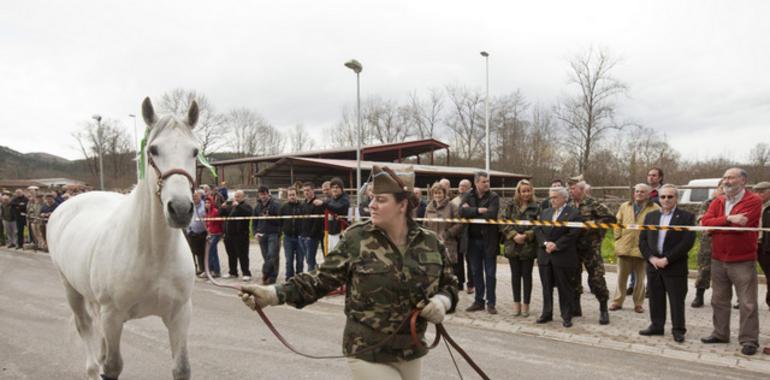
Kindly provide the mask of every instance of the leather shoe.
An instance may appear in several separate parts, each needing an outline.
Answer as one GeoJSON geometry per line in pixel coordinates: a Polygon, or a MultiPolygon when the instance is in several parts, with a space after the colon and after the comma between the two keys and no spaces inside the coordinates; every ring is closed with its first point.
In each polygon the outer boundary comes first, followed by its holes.
{"type": "Polygon", "coordinates": [[[639,335],[646,336],[664,335],[664,331],[662,330],[653,329],[651,326],[647,328],[639,331],[639,335]]]}
{"type": "Polygon", "coordinates": [[[566,319],[568,320],[564,320],[562,324],[564,328],[569,328],[573,326],[571,319],[566,319]]]}
{"type": "Polygon", "coordinates": [[[729,343],[729,340],[724,340],[719,338],[712,335],[704,338],[701,338],[701,342],[705,344],[714,344],[729,343]]]}
{"type": "Polygon", "coordinates": [[[757,347],[753,345],[749,344],[746,344],[742,346],[741,352],[742,354],[750,356],[756,354],[757,350],[757,347]]]}
{"type": "Polygon", "coordinates": [[[478,303],[474,302],[470,307],[466,308],[465,312],[470,312],[481,311],[485,309],[484,306],[478,303]]]}
{"type": "Polygon", "coordinates": [[[613,304],[610,305],[609,308],[610,311],[616,311],[621,309],[623,308],[619,305],[613,303],[613,304]]]}
{"type": "Polygon", "coordinates": [[[488,305],[487,308],[488,313],[494,315],[498,314],[498,311],[497,311],[495,306],[493,305],[488,305]]]}
{"type": "Polygon", "coordinates": [[[684,334],[678,332],[674,332],[672,333],[674,341],[678,343],[683,343],[685,339],[684,334]]]}
{"type": "Polygon", "coordinates": [[[640,305],[636,306],[635,305],[634,311],[637,313],[643,313],[644,311],[643,307],[640,305]]]}
{"type": "Polygon", "coordinates": [[[541,324],[543,324],[552,321],[552,316],[550,315],[541,315],[536,321],[536,323],[541,324]]]}

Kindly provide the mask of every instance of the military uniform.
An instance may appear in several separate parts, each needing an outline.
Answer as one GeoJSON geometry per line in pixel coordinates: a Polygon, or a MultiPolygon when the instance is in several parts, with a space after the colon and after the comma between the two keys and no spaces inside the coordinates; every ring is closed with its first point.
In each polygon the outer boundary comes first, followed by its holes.
{"type": "MultiPolygon", "coordinates": [[[[300,308],[312,303],[343,284],[347,285],[345,312],[347,318],[343,339],[343,353],[360,359],[377,363],[416,359],[428,353],[424,347],[413,347],[407,324],[388,344],[375,350],[357,354],[381,341],[394,332],[418,305],[437,293],[451,298],[452,305],[448,312],[453,312],[458,301],[458,283],[443,245],[432,231],[422,228],[410,220],[408,224],[408,244],[402,253],[384,232],[369,221],[355,224],[346,230],[340,243],[329,254],[315,272],[298,274],[286,283],[275,287],[279,301],[300,308]]],[[[419,319],[417,326],[418,335],[423,338],[427,325],[423,319],[419,319]]]]}
{"type": "MultiPolygon", "coordinates": [[[[605,274],[601,252],[602,237],[604,231],[600,229],[584,229],[581,233],[577,243],[577,249],[578,259],[580,264],[577,272],[573,280],[574,286],[578,303],[582,292],[582,269],[584,266],[588,274],[588,281],[591,291],[601,303],[606,303],[609,297],[609,293],[604,276],[605,274]]],[[[579,204],[573,200],[569,200],[569,205],[579,210],[581,217],[584,222],[608,223],[615,223],[616,219],[605,205],[590,197],[585,197],[579,204]]]]}
{"type": "MultiPolygon", "coordinates": [[[[697,256],[698,271],[695,286],[696,289],[708,289],[710,286],[711,264],[711,255],[712,251],[711,242],[711,235],[705,231],[700,233],[700,247],[697,256]]],[[[713,198],[704,202],[701,206],[698,215],[698,224],[700,221],[700,217],[705,214],[713,200],[713,198]]]]}

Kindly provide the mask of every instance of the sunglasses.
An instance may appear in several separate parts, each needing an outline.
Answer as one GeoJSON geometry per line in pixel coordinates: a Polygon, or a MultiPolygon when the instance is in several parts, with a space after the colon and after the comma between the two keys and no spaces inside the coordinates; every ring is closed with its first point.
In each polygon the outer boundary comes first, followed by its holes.
{"type": "Polygon", "coordinates": [[[660,195],[659,198],[662,199],[673,199],[676,197],[673,195],[660,195]]]}

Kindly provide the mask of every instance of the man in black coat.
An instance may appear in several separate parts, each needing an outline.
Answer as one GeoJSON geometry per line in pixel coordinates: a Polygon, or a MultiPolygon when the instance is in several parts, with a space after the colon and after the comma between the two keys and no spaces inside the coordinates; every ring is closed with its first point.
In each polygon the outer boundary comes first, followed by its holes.
{"type": "MultiPolygon", "coordinates": [[[[299,239],[300,245],[307,263],[308,271],[312,271],[317,268],[316,257],[319,244],[323,238],[323,224],[324,222],[322,218],[307,218],[301,220],[300,226],[299,239]]],[[[315,188],[313,182],[304,182],[303,187],[304,200],[302,203],[302,214],[307,215],[318,215],[324,213],[324,207],[314,205],[315,195],[315,188]]]]}
{"type": "MultiPolygon", "coordinates": [[[[256,219],[252,225],[255,238],[260,246],[261,254],[263,258],[262,279],[262,284],[275,284],[280,270],[280,238],[282,221],[278,219],[256,219]]],[[[272,197],[267,186],[260,186],[258,189],[258,200],[253,210],[254,217],[274,217],[280,215],[280,202],[272,197]]]]}
{"type": "MultiPolygon", "coordinates": [[[[543,290],[543,308],[541,316],[537,319],[536,323],[545,323],[551,321],[553,317],[553,287],[556,286],[559,294],[559,305],[564,327],[571,327],[575,295],[575,290],[570,280],[577,272],[579,263],[578,261],[576,243],[581,231],[577,228],[557,227],[539,227],[534,230],[538,244],[538,267],[543,290]]],[[[569,195],[567,189],[563,187],[553,187],[549,191],[550,208],[543,210],[539,218],[544,221],[575,222],[581,222],[581,218],[578,210],[567,205],[569,195]]]]}
{"type": "MultiPolygon", "coordinates": [[[[484,298],[486,294],[487,311],[491,314],[497,314],[496,306],[496,257],[500,251],[499,244],[499,226],[492,224],[469,224],[465,231],[468,243],[467,254],[469,258],[473,275],[475,294],[475,302],[465,310],[470,312],[484,310],[485,303],[484,298]]],[[[474,176],[475,188],[467,192],[463,197],[463,201],[459,213],[462,218],[473,218],[498,219],[499,196],[489,190],[490,186],[489,177],[486,172],[476,172],[474,176]]]]}
{"type": "MultiPolygon", "coordinates": [[[[640,335],[648,336],[655,335],[663,335],[666,318],[666,296],[668,296],[671,308],[672,334],[675,341],[679,343],[684,342],[685,326],[685,300],[688,284],[688,263],[687,256],[695,241],[695,235],[694,231],[652,230],[641,231],[639,247],[644,258],[647,263],[647,276],[651,325],[646,329],[639,331],[640,335]]],[[[678,226],[693,226],[695,222],[695,215],[686,211],[677,208],[677,188],[672,185],[663,185],[658,192],[661,209],[647,214],[644,221],[645,225],[678,226]]]]}
{"type": "MultiPolygon", "coordinates": [[[[225,224],[225,242],[228,255],[229,271],[229,275],[224,277],[238,277],[237,263],[240,262],[243,281],[251,281],[251,273],[249,267],[249,237],[250,231],[249,229],[250,219],[244,219],[242,220],[228,220],[225,224]]],[[[233,204],[229,208],[229,217],[248,217],[252,216],[252,207],[246,203],[246,195],[241,189],[235,192],[233,204]]]]}
{"type": "Polygon", "coordinates": [[[14,196],[10,202],[13,213],[16,223],[17,236],[16,249],[24,249],[24,232],[27,221],[26,218],[26,210],[29,200],[21,189],[17,189],[14,196]]]}

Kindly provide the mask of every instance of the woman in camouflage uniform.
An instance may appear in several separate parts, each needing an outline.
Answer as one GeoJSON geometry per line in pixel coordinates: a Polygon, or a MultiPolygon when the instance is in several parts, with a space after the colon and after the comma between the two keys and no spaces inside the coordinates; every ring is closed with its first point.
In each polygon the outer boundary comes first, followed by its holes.
{"type": "Polygon", "coordinates": [[[441,323],[445,314],[453,312],[458,301],[457,292],[458,284],[444,246],[434,233],[418,226],[411,218],[413,208],[416,204],[413,193],[414,174],[411,169],[399,174],[386,167],[374,166],[372,172],[374,197],[370,204],[371,220],[348,227],[340,242],[328,255],[315,272],[298,274],[285,283],[271,286],[243,285],[241,296],[244,303],[252,309],[285,303],[300,308],[310,304],[342,285],[347,284],[345,304],[346,323],[343,335],[343,353],[347,356],[353,379],[418,379],[420,375],[420,358],[428,352],[424,346],[416,347],[412,342],[408,325],[403,323],[415,309],[422,307],[416,333],[423,340],[427,322],[441,323]]]}
{"type": "MultiPolygon", "coordinates": [[[[516,225],[505,225],[500,227],[504,246],[504,254],[509,261],[512,278],[512,289],[514,301],[513,310],[514,316],[521,316],[528,317],[532,288],[532,275],[534,260],[537,255],[537,242],[532,227],[516,225]],[[522,281],[523,283],[523,305],[522,302],[522,281]]],[[[538,220],[541,210],[535,198],[533,185],[528,180],[521,180],[517,185],[513,200],[503,210],[503,219],[528,220],[538,220]]]]}

